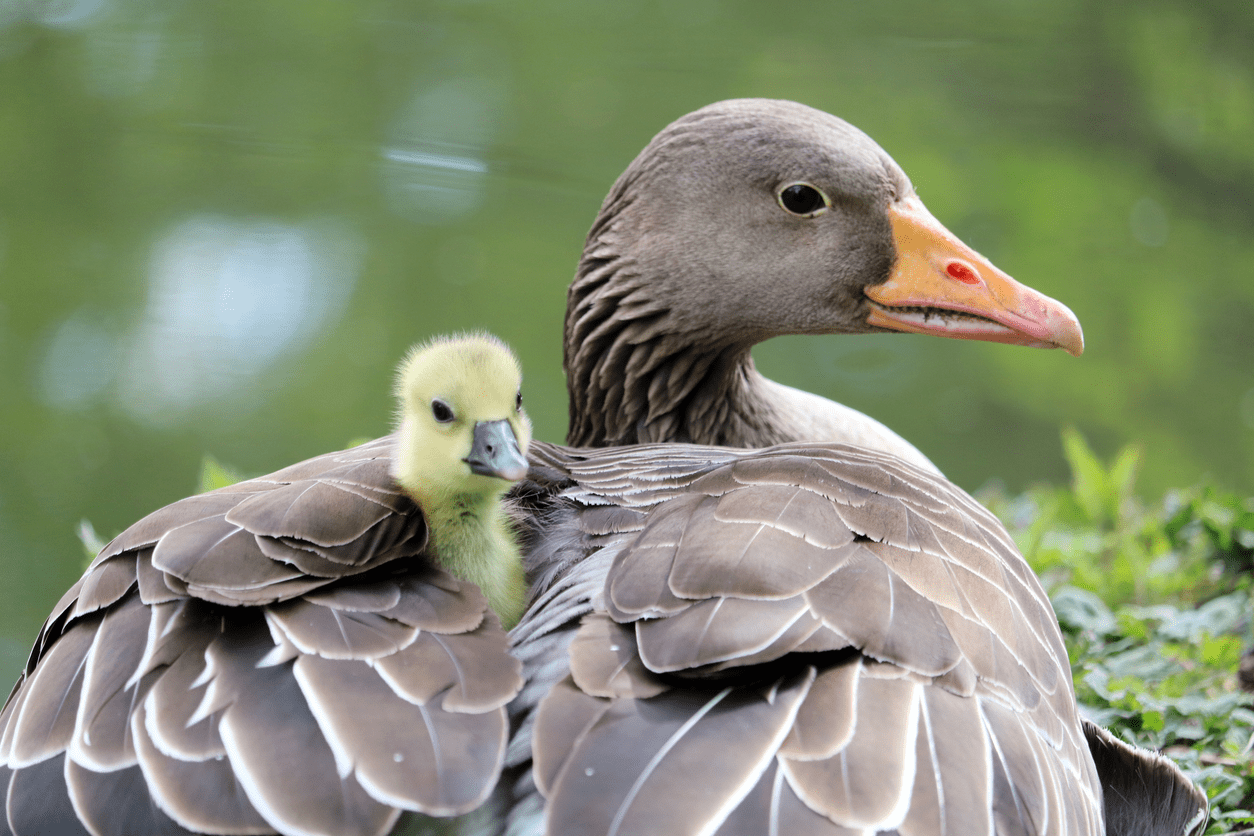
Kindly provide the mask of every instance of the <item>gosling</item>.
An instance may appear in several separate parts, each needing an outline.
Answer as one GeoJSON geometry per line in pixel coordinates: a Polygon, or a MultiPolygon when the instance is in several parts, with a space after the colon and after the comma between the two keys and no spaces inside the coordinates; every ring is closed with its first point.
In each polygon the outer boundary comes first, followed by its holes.
{"type": "Polygon", "coordinates": [[[504,493],[527,473],[526,451],[531,439],[531,424],[522,406],[521,371],[517,359],[503,343],[486,333],[438,339],[414,348],[400,366],[395,392],[399,403],[398,442],[392,475],[426,515],[433,557],[446,571],[481,588],[506,630],[513,627],[522,615],[526,585],[520,554],[502,503],[504,493]]]}

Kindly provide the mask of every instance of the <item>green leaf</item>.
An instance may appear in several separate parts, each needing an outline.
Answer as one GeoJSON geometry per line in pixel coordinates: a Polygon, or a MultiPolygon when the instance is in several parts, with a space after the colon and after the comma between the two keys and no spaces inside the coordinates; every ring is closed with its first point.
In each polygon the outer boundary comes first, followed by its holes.
{"type": "Polygon", "coordinates": [[[209,454],[205,454],[202,461],[198,493],[204,493],[237,483],[245,478],[239,471],[221,463],[209,454]]]}
{"type": "Polygon", "coordinates": [[[1091,591],[1070,586],[1066,586],[1056,591],[1051,599],[1056,615],[1061,623],[1073,629],[1090,631],[1099,635],[1114,633],[1117,627],[1116,621],[1109,608],[1098,596],[1091,591]]]}
{"type": "Polygon", "coordinates": [[[1133,500],[1135,480],[1143,457],[1143,452],[1140,446],[1130,444],[1121,449],[1111,467],[1107,483],[1110,489],[1107,499],[1107,512],[1112,520],[1120,520],[1124,508],[1133,500]]]}
{"type": "Polygon", "coordinates": [[[1235,668],[1240,659],[1242,648],[1242,640],[1236,636],[1222,636],[1215,638],[1205,634],[1201,642],[1201,659],[1203,663],[1212,667],[1226,667],[1235,668]]]}
{"type": "Polygon", "coordinates": [[[1078,430],[1073,427],[1067,427],[1062,430],[1062,438],[1064,453],[1072,472],[1074,495],[1091,522],[1101,521],[1105,506],[1104,497],[1106,493],[1107,478],[1103,466],[1078,430]]]}
{"type": "Polygon", "coordinates": [[[80,521],[77,533],[86,555],[89,565],[107,544],[105,540],[99,536],[91,522],[85,518],[80,521]]]}

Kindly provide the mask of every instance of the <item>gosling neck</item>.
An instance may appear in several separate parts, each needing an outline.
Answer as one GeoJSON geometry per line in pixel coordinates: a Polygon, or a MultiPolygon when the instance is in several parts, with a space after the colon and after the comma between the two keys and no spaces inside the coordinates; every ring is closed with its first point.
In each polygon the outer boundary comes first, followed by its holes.
{"type": "Polygon", "coordinates": [[[503,490],[486,492],[455,492],[441,498],[418,498],[429,527],[429,548],[438,564],[457,578],[477,585],[486,596],[489,604],[507,630],[512,628],[521,617],[525,596],[525,578],[520,554],[509,518],[502,505],[503,490]]]}

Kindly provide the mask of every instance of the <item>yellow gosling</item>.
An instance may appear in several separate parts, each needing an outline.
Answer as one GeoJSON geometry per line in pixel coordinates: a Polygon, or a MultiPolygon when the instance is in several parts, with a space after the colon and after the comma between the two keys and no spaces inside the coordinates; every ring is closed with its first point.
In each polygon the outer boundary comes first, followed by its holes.
{"type": "Polygon", "coordinates": [[[531,438],[531,424],[522,407],[520,364],[505,344],[488,334],[471,334],[437,339],[414,348],[400,365],[395,392],[399,403],[398,451],[392,475],[424,512],[436,560],[452,575],[480,586],[506,630],[514,626],[522,614],[526,589],[524,570],[512,527],[501,502],[504,493],[527,473],[526,451],[531,438]]]}

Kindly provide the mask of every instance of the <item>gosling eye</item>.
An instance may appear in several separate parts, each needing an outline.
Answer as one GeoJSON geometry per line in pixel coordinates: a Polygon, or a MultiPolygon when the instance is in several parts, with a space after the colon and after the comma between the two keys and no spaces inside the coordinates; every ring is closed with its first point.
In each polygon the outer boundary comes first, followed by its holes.
{"type": "Polygon", "coordinates": [[[523,400],[521,390],[519,390],[516,396],[515,411],[521,411],[523,403],[523,400]]]}
{"type": "Polygon", "coordinates": [[[790,213],[801,217],[812,218],[818,216],[830,208],[830,201],[825,194],[815,187],[807,183],[799,182],[784,186],[779,192],[777,198],[780,206],[790,213]]]}
{"type": "Polygon", "coordinates": [[[450,405],[442,399],[436,398],[431,403],[432,415],[437,422],[444,424],[451,423],[454,419],[454,413],[450,405]]]}

